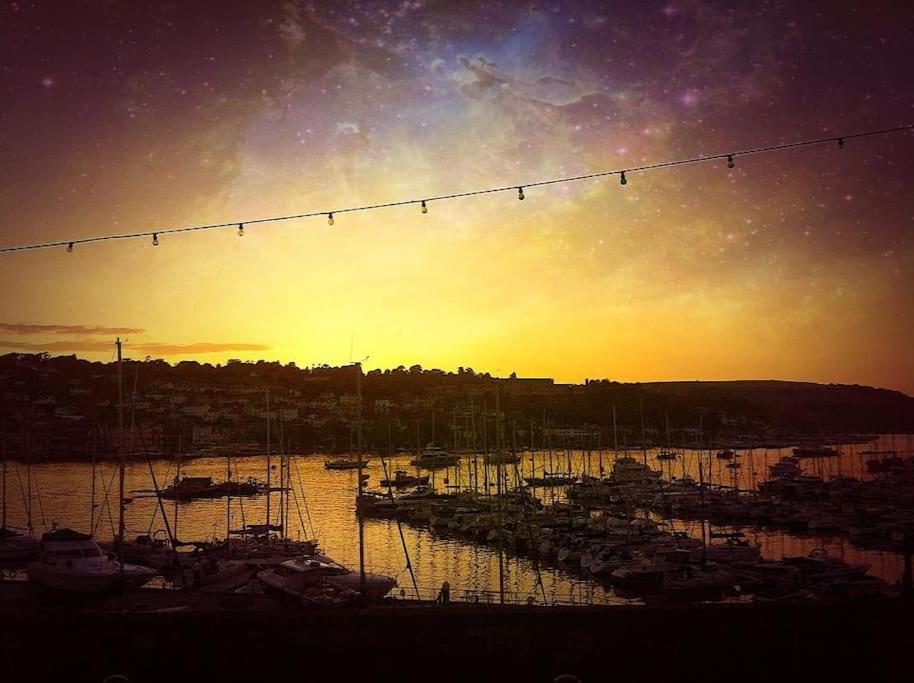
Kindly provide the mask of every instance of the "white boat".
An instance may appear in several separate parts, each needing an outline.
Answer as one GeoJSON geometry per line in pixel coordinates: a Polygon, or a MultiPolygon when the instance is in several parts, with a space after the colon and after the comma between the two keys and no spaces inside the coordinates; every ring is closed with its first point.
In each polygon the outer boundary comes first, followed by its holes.
{"type": "MultiPolygon", "coordinates": [[[[326,583],[343,591],[360,592],[361,581],[359,572],[351,570],[322,555],[303,556],[283,562],[276,567],[259,572],[257,576],[266,588],[299,600],[307,600],[308,596],[319,584],[326,583]]],[[[378,574],[366,573],[364,597],[370,600],[379,600],[388,594],[398,584],[394,578],[378,574]]]]}
{"type": "Polygon", "coordinates": [[[126,585],[141,585],[157,574],[154,570],[136,565],[121,565],[113,556],[104,554],[92,537],[69,529],[58,529],[43,535],[39,548],[38,558],[28,564],[28,580],[42,587],[62,591],[87,593],[104,591],[119,586],[122,576],[126,585]]]}
{"type": "Polygon", "coordinates": [[[184,587],[199,588],[218,585],[222,588],[236,587],[246,582],[252,573],[247,561],[243,560],[230,560],[191,554],[191,557],[181,557],[181,575],[174,578],[178,581],[182,581],[184,587]]]}
{"type": "Polygon", "coordinates": [[[429,445],[414,459],[410,461],[410,465],[421,467],[428,469],[434,469],[458,464],[459,460],[459,456],[450,454],[444,449],[440,447],[429,445]]]}

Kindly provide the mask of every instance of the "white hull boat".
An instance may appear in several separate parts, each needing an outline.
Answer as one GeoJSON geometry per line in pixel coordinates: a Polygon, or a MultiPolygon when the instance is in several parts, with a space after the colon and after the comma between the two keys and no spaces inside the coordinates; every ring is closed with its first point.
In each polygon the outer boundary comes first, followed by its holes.
{"type": "Polygon", "coordinates": [[[154,570],[136,565],[122,565],[110,555],[106,555],[90,536],[67,529],[59,529],[46,534],[42,537],[37,558],[28,564],[29,581],[44,588],[75,593],[90,593],[101,592],[120,586],[122,577],[125,585],[141,585],[157,574],[154,570]]]}

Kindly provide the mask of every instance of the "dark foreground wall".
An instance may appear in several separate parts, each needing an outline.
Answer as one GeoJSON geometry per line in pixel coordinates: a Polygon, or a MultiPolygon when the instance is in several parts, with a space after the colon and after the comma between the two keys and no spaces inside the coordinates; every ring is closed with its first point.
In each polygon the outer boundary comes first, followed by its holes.
{"type": "Polygon", "coordinates": [[[408,607],[349,610],[127,615],[4,615],[0,630],[0,681],[71,680],[101,681],[112,672],[126,674],[130,681],[490,681],[550,681],[559,673],[574,673],[586,681],[665,681],[824,680],[912,680],[914,665],[910,603],[841,606],[708,606],[670,609],[628,608],[573,610],[408,607]]]}

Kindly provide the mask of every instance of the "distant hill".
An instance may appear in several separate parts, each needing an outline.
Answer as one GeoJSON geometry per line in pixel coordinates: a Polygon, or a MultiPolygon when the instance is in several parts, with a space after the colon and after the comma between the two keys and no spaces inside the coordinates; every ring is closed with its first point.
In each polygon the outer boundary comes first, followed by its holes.
{"type": "Polygon", "coordinates": [[[829,384],[768,380],[743,380],[739,381],[717,381],[663,382],[642,384],[646,396],[666,397],[682,405],[688,405],[693,409],[700,407],[724,409],[731,414],[748,415],[784,430],[811,432],[817,431],[835,433],[864,432],[882,433],[914,431],[914,399],[902,392],[859,385],[829,384]]]}
{"type": "MultiPolygon", "coordinates": [[[[432,440],[432,421],[437,443],[481,446],[481,430],[487,430],[490,445],[495,441],[496,401],[505,445],[543,444],[545,430],[553,447],[593,448],[613,444],[613,415],[620,445],[642,442],[695,445],[700,430],[703,443],[791,443],[799,439],[824,441],[832,434],[914,433],[914,398],[900,392],[863,386],[763,380],[627,383],[591,379],[582,384],[558,384],[549,378],[497,378],[465,368],[450,372],[414,366],[360,373],[358,366],[297,368],[294,364],[231,361],[225,365],[127,360],[123,366],[127,404],[144,446],[167,454],[180,449],[207,452],[217,447],[233,448],[245,443],[255,450],[265,437],[266,393],[269,388],[272,413],[297,448],[350,449],[358,413],[357,387],[361,385],[363,430],[368,447],[386,448],[389,436],[394,447],[416,448],[417,432],[422,443],[432,440]]],[[[91,447],[110,452],[117,422],[117,365],[43,354],[8,354],[0,357],[0,428],[12,453],[27,450],[50,457],[84,457],[91,447]]]]}

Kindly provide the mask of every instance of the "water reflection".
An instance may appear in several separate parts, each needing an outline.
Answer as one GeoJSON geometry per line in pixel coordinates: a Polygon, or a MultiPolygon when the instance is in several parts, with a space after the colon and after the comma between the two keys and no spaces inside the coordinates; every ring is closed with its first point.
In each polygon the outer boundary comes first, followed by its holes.
{"type": "MultiPolygon", "coordinates": [[[[92,466],[82,463],[47,463],[31,465],[9,462],[7,482],[8,524],[27,529],[29,499],[35,535],[56,525],[86,531],[91,527],[100,540],[113,537],[117,524],[115,463],[106,462],[95,467],[95,504],[92,508],[92,466]]],[[[326,471],[323,454],[291,455],[290,538],[317,538],[327,553],[350,567],[358,564],[358,534],[355,505],[357,487],[356,470],[326,471]]],[[[446,579],[455,591],[498,591],[498,556],[494,549],[440,536],[404,525],[404,541],[420,587],[431,593],[446,579]]],[[[195,500],[190,502],[165,501],[163,505],[173,532],[183,541],[224,538],[227,529],[266,522],[266,495],[252,498],[195,500]]],[[[767,477],[767,467],[789,451],[739,451],[741,468],[730,468],[706,452],[684,451],[678,460],[657,462],[656,451],[630,453],[670,476],[699,478],[699,456],[704,480],[750,490],[767,477]]],[[[800,537],[781,531],[743,529],[749,539],[760,545],[764,556],[805,555],[818,546],[853,563],[867,562],[876,575],[896,583],[904,569],[901,557],[893,553],[855,548],[848,540],[836,537],[800,537]]],[[[129,462],[126,474],[126,487],[131,500],[125,511],[129,534],[166,533],[163,518],[152,489],[150,466],[160,487],[170,483],[177,471],[174,461],[129,462]]],[[[372,519],[365,522],[365,552],[368,568],[397,576],[400,586],[410,595],[412,583],[406,569],[406,557],[395,519],[372,519]]],[[[505,465],[509,485],[543,470],[599,473],[601,462],[607,473],[612,468],[612,452],[568,450],[549,453],[523,453],[518,465],[505,465]]],[[[804,471],[828,478],[839,475],[869,478],[862,450],[904,449],[911,437],[884,436],[875,444],[838,446],[841,456],[803,461],[804,471]]],[[[539,569],[546,598],[554,602],[622,602],[613,592],[594,582],[577,578],[552,567],[539,569]]],[[[185,460],[181,465],[181,475],[224,478],[229,466],[234,479],[266,478],[266,456],[230,459],[213,457],[185,460]]],[[[494,492],[496,466],[484,467],[482,456],[463,456],[461,465],[432,473],[439,491],[458,486],[483,490],[487,481],[494,492]]],[[[534,563],[524,558],[505,557],[506,592],[523,601],[530,595],[541,600],[534,563]]],[[[367,466],[369,489],[386,476],[379,457],[373,456],[367,466]]],[[[387,463],[389,473],[396,469],[412,470],[409,454],[399,454],[387,463]]],[[[546,502],[563,498],[563,488],[535,490],[546,502]]],[[[700,536],[699,522],[673,521],[673,527],[700,536]]],[[[279,493],[271,494],[272,522],[278,521],[279,493]]],[[[278,468],[271,473],[274,485],[278,478],[278,468]]]]}

